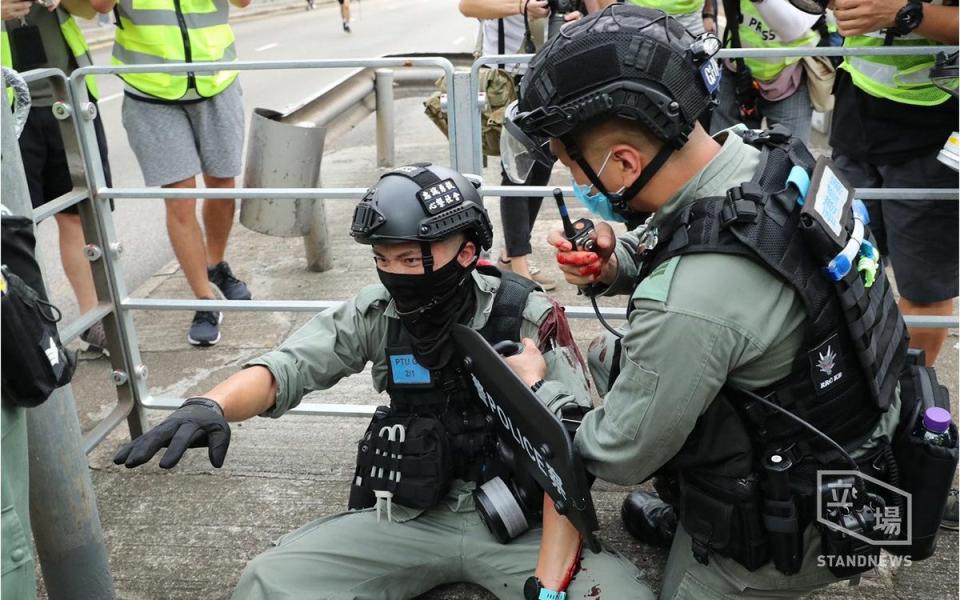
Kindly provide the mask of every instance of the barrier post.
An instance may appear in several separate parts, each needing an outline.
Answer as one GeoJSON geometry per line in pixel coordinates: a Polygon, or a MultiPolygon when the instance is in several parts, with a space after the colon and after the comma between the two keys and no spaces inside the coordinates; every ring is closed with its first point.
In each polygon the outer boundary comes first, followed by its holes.
{"type": "Polygon", "coordinates": [[[395,140],[394,79],[394,71],[390,69],[379,69],[375,70],[376,128],[377,162],[378,167],[393,167],[395,163],[395,140]]]}
{"type": "Polygon", "coordinates": [[[472,89],[471,76],[469,72],[456,72],[453,77],[453,83],[452,90],[448,85],[448,101],[447,105],[448,121],[451,125],[449,134],[456,147],[455,159],[452,168],[463,173],[482,175],[482,156],[477,156],[475,149],[479,143],[474,138],[474,133],[472,125],[472,115],[479,112],[478,105],[478,98],[473,95],[472,89]]]}

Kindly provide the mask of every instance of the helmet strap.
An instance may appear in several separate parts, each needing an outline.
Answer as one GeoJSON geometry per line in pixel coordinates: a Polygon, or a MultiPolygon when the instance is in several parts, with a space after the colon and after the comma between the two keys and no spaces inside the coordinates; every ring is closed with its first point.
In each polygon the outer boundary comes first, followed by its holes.
{"type": "Polygon", "coordinates": [[[432,255],[431,244],[430,242],[421,241],[420,243],[424,273],[429,274],[433,272],[434,258],[432,255]]]}
{"type": "Polygon", "coordinates": [[[658,172],[673,153],[675,149],[671,144],[664,144],[648,165],[643,170],[640,175],[621,195],[621,201],[626,209],[626,204],[629,200],[637,195],[641,190],[658,172]]]}
{"type": "Polygon", "coordinates": [[[636,196],[662,167],[675,150],[671,144],[664,144],[648,165],[643,170],[638,178],[621,193],[610,194],[607,190],[597,174],[585,158],[573,137],[568,135],[561,138],[568,154],[580,167],[597,190],[609,199],[613,208],[620,212],[632,212],[628,205],[629,200],[636,196]]]}

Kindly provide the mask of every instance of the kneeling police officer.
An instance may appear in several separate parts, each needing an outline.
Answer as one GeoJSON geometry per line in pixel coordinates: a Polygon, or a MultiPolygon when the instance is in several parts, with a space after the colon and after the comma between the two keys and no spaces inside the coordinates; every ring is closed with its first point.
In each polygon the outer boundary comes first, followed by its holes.
{"type": "MultiPolygon", "coordinates": [[[[660,505],[651,527],[669,530],[669,519],[678,518],[660,598],[794,598],[859,571],[828,568],[817,556],[866,553],[873,549],[816,522],[819,469],[854,469],[886,482],[896,470],[889,445],[901,416],[897,382],[906,358],[906,329],[871,244],[865,216],[849,194],[840,196],[832,234],[806,213],[813,207],[813,156],[784,130],[750,131],[740,126],[709,137],[696,120],[714,105],[720,73],[713,55],[720,44],[708,35],[694,38],[678,22],[659,11],[616,4],[569,26],[535,56],[523,81],[517,107],[508,111],[508,131],[518,131],[532,154],[549,152],[571,170],[575,195],[591,210],[611,221],[645,221],[644,225],[618,238],[608,223],[598,223],[588,246],[558,231],[548,236],[566,279],[589,295],[629,295],[627,326],[590,346],[590,366],[605,403],[584,416],[574,444],[592,475],[627,486],[650,479],[672,507],[660,505]],[[867,259],[833,280],[824,273],[827,255],[856,237],[867,259]]],[[[871,535],[869,521],[884,502],[875,494],[855,503],[851,511],[827,515],[871,535]]],[[[639,518],[635,496],[625,505],[625,521],[639,518]]]]}
{"type": "Polygon", "coordinates": [[[390,170],[370,189],[355,210],[351,234],[359,243],[371,245],[381,284],[368,286],[337,308],[321,312],[281,346],[255,360],[202,397],[189,399],[162,423],[119,451],[114,461],[132,468],[148,461],[161,447],[169,447],[160,461],[161,468],[174,467],[187,447],[208,446],[211,464],[221,467],[231,438],[228,423],[259,415],[277,418],[298,404],[307,392],[329,388],[346,375],[358,373],[371,361],[374,388],[388,393],[391,405],[380,407],[358,446],[358,464],[351,488],[350,511],[322,518],[287,536],[246,566],[233,598],[411,598],[447,582],[473,582],[502,598],[564,599],[563,591],[581,597],[597,586],[612,598],[652,598],[637,569],[611,552],[587,553],[577,575],[579,551],[567,551],[579,538],[567,539],[569,528],[553,526],[560,517],[543,494],[528,498],[526,515],[534,526],[525,532],[511,527],[512,541],[503,545],[503,523],[488,530],[474,506],[474,487],[510,476],[496,450],[495,433],[449,340],[450,326],[460,322],[478,330],[491,343],[523,340],[525,351],[509,360],[536,353],[543,375],[535,392],[549,407],[590,406],[588,386],[579,351],[562,340],[572,340],[562,310],[527,280],[512,274],[477,269],[480,248],[490,249],[494,232],[475,186],[461,174],[443,167],[418,164],[390,170]],[[535,523],[542,504],[543,530],[535,523]]]}

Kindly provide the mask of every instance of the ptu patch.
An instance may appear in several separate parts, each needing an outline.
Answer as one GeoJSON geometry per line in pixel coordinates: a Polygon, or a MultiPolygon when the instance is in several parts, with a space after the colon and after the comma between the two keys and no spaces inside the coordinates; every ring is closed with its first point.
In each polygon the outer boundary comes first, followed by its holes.
{"type": "Polygon", "coordinates": [[[423,188],[417,193],[417,197],[427,213],[431,216],[463,203],[463,198],[458,187],[452,179],[449,178],[423,188]]]}
{"type": "Polygon", "coordinates": [[[844,366],[840,353],[839,335],[835,334],[808,353],[808,360],[810,364],[811,374],[815,393],[820,396],[830,391],[844,379],[844,366]]]}
{"type": "Polygon", "coordinates": [[[711,94],[717,91],[719,87],[722,75],[722,71],[717,60],[711,58],[702,64],[699,70],[707,90],[711,94]]]}
{"type": "Polygon", "coordinates": [[[405,385],[417,385],[430,384],[431,380],[431,374],[429,370],[420,365],[412,354],[389,355],[389,367],[392,380],[394,384],[405,385]]]}

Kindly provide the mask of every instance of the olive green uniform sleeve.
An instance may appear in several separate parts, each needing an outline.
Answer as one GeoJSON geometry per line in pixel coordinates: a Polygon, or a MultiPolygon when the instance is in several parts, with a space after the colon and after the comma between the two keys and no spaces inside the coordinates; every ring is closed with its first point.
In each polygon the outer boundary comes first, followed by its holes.
{"type": "MultiPolygon", "coordinates": [[[[555,346],[543,354],[547,369],[547,374],[542,385],[535,394],[552,412],[559,415],[561,409],[570,404],[575,404],[587,409],[593,407],[584,365],[580,363],[574,351],[568,346],[555,346]]],[[[520,336],[532,339],[540,345],[540,326],[553,310],[553,306],[547,296],[541,293],[536,292],[530,295],[523,317],[520,336]]]]}
{"type": "Polygon", "coordinates": [[[756,387],[773,383],[788,374],[803,337],[804,308],[793,290],[747,258],[714,254],[680,256],[665,262],[638,286],[631,298],[633,309],[623,344],[620,375],[604,399],[604,404],[586,415],[574,441],[589,470],[596,475],[619,484],[635,484],[646,479],[678,452],[699,418],[727,381],[737,386],[756,387]]]}
{"type": "Polygon", "coordinates": [[[381,284],[367,287],[338,307],[326,310],[314,317],[276,349],[248,362],[245,367],[260,365],[269,369],[274,376],[277,386],[276,403],[261,416],[278,417],[299,404],[304,395],[313,391],[330,388],[344,377],[362,371],[370,360],[374,361],[373,375],[375,388],[381,392],[384,386],[386,369],[384,347],[388,321],[383,314],[390,297],[381,284]]]}

